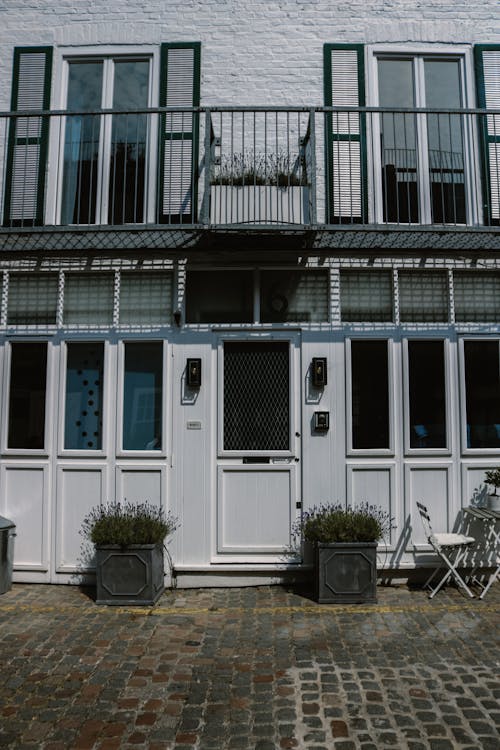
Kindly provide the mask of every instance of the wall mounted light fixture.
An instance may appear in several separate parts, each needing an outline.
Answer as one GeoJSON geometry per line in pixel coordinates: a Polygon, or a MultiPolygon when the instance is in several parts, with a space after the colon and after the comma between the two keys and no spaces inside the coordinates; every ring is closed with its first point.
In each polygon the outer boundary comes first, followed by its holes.
{"type": "Polygon", "coordinates": [[[312,382],[314,387],[319,388],[323,388],[327,383],[327,361],[326,357],[313,357],[311,367],[311,376],[312,382]]]}
{"type": "Polygon", "coordinates": [[[189,388],[201,388],[201,358],[188,358],[186,366],[186,382],[189,388]]]}

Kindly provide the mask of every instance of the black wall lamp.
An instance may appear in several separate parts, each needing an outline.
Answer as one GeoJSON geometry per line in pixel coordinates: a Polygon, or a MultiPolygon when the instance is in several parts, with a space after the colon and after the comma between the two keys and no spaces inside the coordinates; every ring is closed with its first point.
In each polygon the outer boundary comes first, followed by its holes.
{"type": "Polygon", "coordinates": [[[186,380],[188,387],[193,388],[201,388],[201,358],[188,358],[186,366],[186,380]]]}
{"type": "Polygon", "coordinates": [[[312,382],[314,387],[319,388],[323,388],[327,383],[327,357],[313,357],[311,367],[312,382]]]}

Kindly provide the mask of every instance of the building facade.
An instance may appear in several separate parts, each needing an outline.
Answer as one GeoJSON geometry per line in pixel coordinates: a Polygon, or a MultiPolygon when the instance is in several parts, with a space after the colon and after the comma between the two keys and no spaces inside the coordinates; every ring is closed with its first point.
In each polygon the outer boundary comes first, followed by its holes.
{"type": "Polygon", "coordinates": [[[179,586],[279,581],[306,569],[299,550],[293,549],[293,527],[305,509],[325,501],[381,504],[395,519],[396,529],[379,549],[379,567],[401,572],[431,560],[415,506],[424,499],[440,528],[456,529],[464,506],[485,493],[484,472],[500,463],[500,24],[497,0],[485,0],[477,8],[463,2],[356,0],[350,3],[205,1],[24,3],[5,2],[0,33],[1,294],[0,317],[0,513],[17,523],[14,581],[76,583],[92,573],[92,559],[79,534],[82,518],[95,503],[116,500],[149,500],[171,510],[181,521],[170,548],[179,586]]]}

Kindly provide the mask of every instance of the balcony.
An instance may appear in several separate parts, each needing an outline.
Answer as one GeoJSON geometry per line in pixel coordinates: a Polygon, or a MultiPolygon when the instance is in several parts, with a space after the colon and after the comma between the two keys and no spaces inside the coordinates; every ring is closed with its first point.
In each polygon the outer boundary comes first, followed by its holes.
{"type": "Polygon", "coordinates": [[[456,231],[492,229],[500,224],[500,112],[471,109],[454,110],[362,108],[215,108],[175,109],[168,108],[125,111],[71,112],[19,112],[0,115],[1,203],[4,232],[37,228],[51,229],[143,229],[222,230],[244,232],[368,231],[421,230],[456,231]]]}

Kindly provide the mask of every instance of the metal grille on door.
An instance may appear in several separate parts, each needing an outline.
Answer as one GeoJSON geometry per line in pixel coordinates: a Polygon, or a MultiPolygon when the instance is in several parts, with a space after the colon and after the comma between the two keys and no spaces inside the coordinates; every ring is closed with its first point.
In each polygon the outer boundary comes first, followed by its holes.
{"type": "Polygon", "coordinates": [[[268,342],[226,342],[224,346],[224,450],[245,451],[277,451],[289,450],[290,419],[289,410],[290,403],[289,384],[289,342],[268,342]]]}

